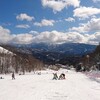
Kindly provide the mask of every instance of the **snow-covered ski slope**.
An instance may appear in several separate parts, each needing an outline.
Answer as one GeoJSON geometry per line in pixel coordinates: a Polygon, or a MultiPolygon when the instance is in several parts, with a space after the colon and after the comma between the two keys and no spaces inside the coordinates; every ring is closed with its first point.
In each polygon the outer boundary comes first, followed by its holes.
{"type": "Polygon", "coordinates": [[[34,73],[23,75],[16,75],[16,79],[14,80],[11,79],[11,75],[3,75],[1,76],[5,78],[4,79],[0,79],[0,100],[100,100],[100,84],[98,80],[98,82],[94,80],[89,79],[85,74],[79,73],[73,71],[61,70],[58,72],[57,72],[59,76],[63,71],[66,75],[66,80],[52,80],[53,74],[52,76],[53,71],[47,70],[49,71],[43,71],[42,70],[41,75],[33,74],[34,73]]]}

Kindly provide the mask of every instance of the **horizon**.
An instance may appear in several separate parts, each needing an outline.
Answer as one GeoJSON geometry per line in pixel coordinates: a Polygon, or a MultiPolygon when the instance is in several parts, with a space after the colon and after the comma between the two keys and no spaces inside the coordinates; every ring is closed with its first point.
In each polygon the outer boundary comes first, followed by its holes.
{"type": "Polygon", "coordinates": [[[75,42],[77,43],[73,42],[69,42],[57,43],[52,43],[40,42],[39,43],[38,42],[34,43],[28,43],[30,44],[26,43],[22,44],[24,43],[20,44],[22,43],[0,43],[0,46],[5,45],[11,46],[9,45],[13,46],[16,45],[16,46],[20,45],[21,46],[28,45],[26,46],[31,45],[35,45],[38,44],[36,45],[40,44],[51,45],[57,45],[70,44],[78,44],[83,45],[81,44],[85,45],[89,45],[96,46],[100,45],[99,42],[96,44],[83,43],[79,43],[75,42]]]}

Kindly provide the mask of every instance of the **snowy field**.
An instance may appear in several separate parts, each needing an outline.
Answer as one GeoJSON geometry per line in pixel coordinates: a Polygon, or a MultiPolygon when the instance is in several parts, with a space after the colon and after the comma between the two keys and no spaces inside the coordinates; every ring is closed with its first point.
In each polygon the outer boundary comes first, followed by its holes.
{"type": "Polygon", "coordinates": [[[91,80],[89,77],[84,74],[78,72],[78,73],[73,71],[61,70],[58,72],[57,73],[59,76],[63,71],[66,75],[66,80],[52,80],[53,74],[52,76],[53,71],[49,71],[51,70],[47,71],[43,71],[40,73],[42,73],[41,75],[33,74],[34,73],[23,75],[16,75],[16,79],[14,80],[11,79],[11,75],[0,75],[0,76],[4,77],[4,79],[0,79],[0,100],[100,100],[100,81],[91,80]]]}

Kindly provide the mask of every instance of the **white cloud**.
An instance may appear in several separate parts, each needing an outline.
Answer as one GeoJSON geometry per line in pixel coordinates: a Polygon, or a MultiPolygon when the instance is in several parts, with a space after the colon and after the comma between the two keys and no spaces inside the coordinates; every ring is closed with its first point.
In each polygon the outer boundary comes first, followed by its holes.
{"type": "Polygon", "coordinates": [[[36,22],[33,24],[36,26],[41,26],[39,27],[46,26],[53,26],[55,22],[56,21],[52,20],[43,19],[40,23],[36,22]]]}
{"type": "Polygon", "coordinates": [[[97,32],[89,36],[88,41],[89,44],[98,44],[100,41],[100,32],[97,32]]]}
{"type": "Polygon", "coordinates": [[[88,41],[86,37],[84,35],[77,32],[70,32],[67,34],[68,40],[69,41],[75,43],[86,43],[88,41]]]}
{"type": "Polygon", "coordinates": [[[34,43],[35,42],[39,42],[50,43],[55,43],[64,42],[66,39],[66,35],[65,34],[61,32],[54,31],[48,32],[50,31],[44,31],[46,32],[41,32],[40,34],[33,38],[34,43]]]}
{"type": "Polygon", "coordinates": [[[30,33],[16,34],[11,34],[10,30],[2,27],[1,25],[0,27],[0,43],[14,43],[25,44],[32,43],[33,35],[30,33]]]}
{"type": "Polygon", "coordinates": [[[31,31],[28,33],[33,34],[38,34],[38,32],[36,31],[31,31]]]}
{"type": "Polygon", "coordinates": [[[83,33],[84,31],[84,26],[81,26],[77,27],[73,27],[68,30],[72,31],[75,31],[83,33]]]}
{"type": "Polygon", "coordinates": [[[37,43],[36,42],[38,43],[42,42],[47,43],[55,43],[53,44],[58,43],[70,42],[77,43],[87,43],[88,40],[85,35],[81,34],[77,32],[70,32],[66,33],[55,31],[50,31],[52,32],[46,31],[47,32],[43,32],[38,35],[37,36],[33,38],[33,42],[37,43]]]}
{"type": "Polygon", "coordinates": [[[100,9],[91,7],[78,7],[80,8],[76,8],[74,11],[74,17],[84,18],[82,19],[84,19],[97,14],[100,14],[100,9]]]}
{"type": "Polygon", "coordinates": [[[31,21],[35,18],[33,17],[32,17],[24,13],[22,13],[16,16],[17,21],[18,20],[22,20],[20,21],[26,20],[27,21],[31,21]]]}
{"type": "Polygon", "coordinates": [[[55,44],[56,43],[61,43],[59,44],[67,42],[66,43],[72,42],[70,43],[81,43],[94,44],[98,44],[100,41],[100,33],[99,31],[94,33],[95,34],[81,34],[77,32],[64,32],[66,33],[62,32],[59,32],[55,30],[50,32],[48,31],[43,32],[39,33],[35,31],[30,31],[29,33],[15,34],[11,34],[10,30],[6,29],[1,26],[0,27],[0,43],[14,43],[23,44],[38,43],[42,42],[47,43],[51,43],[55,44]]]}
{"type": "Polygon", "coordinates": [[[92,18],[91,20],[86,23],[82,24],[78,27],[73,27],[69,30],[80,32],[81,33],[95,31],[100,31],[100,18],[92,18]]]}
{"type": "Polygon", "coordinates": [[[70,17],[66,19],[65,20],[65,21],[72,22],[76,21],[75,20],[75,19],[70,17]]]}
{"type": "Polygon", "coordinates": [[[17,28],[26,28],[24,29],[30,28],[30,26],[26,24],[22,24],[20,25],[16,25],[17,28]]]}
{"type": "Polygon", "coordinates": [[[79,7],[80,3],[80,0],[41,0],[42,2],[43,7],[47,7],[52,8],[54,12],[58,12],[61,11],[66,7],[70,6],[79,7]]]}
{"type": "Polygon", "coordinates": [[[35,43],[41,43],[39,42],[48,43],[54,43],[52,44],[58,43],[56,44],[61,43],[59,44],[64,43],[66,43],[64,42],[69,43],[69,42],[72,43],[79,43],[94,44],[98,44],[100,41],[100,32],[97,32],[93,34],[81,34],[77,32],[64,32],[66,33],[55,31],[55,30],[50,32],[48,31],[42,32],[39,34],[33,37],[33,38],[32,42],[35,43]]]}
{"type": "Polygon", "coordinates": [[[19,34],[15,35],[14,33],[13,37],[13,41],[12,39],[13,43],[24,44],[28,44],[32,43],[33,37],[33,35],[28,33],[22,33],[24,34],[19,34]]]}
{"type": "Polygon", "coordinates": [[[36,31],[30,31],[29,34],[32,34],[34,36],[38,35],[39,33],[36,31]]]}
{"type": "Polygon", "coordinates": [[[93,0],[94,3],[100,2],[100,0],[93,0]]]}
{"type": "Polygon", "coordinates": [[[10,30],[6,29],[1,26],[0,27],[0,43],[5,43],[9,42],[12,38],[11,33],[10,35],[10,30]]]}

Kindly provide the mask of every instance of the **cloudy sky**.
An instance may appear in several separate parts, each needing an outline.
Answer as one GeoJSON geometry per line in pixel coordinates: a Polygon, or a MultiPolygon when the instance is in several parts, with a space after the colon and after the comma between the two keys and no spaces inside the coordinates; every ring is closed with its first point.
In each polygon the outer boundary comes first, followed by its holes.
{"type": "Polygon", "coordinates": [[[100,43],[100,0],[0,0],[0,43],[16,43],[23,44],[38,43],[42,42],[51,43],[62,43],[66,42],[79,43],[94,44],[98,44],[99,41],[100,43]]]}

